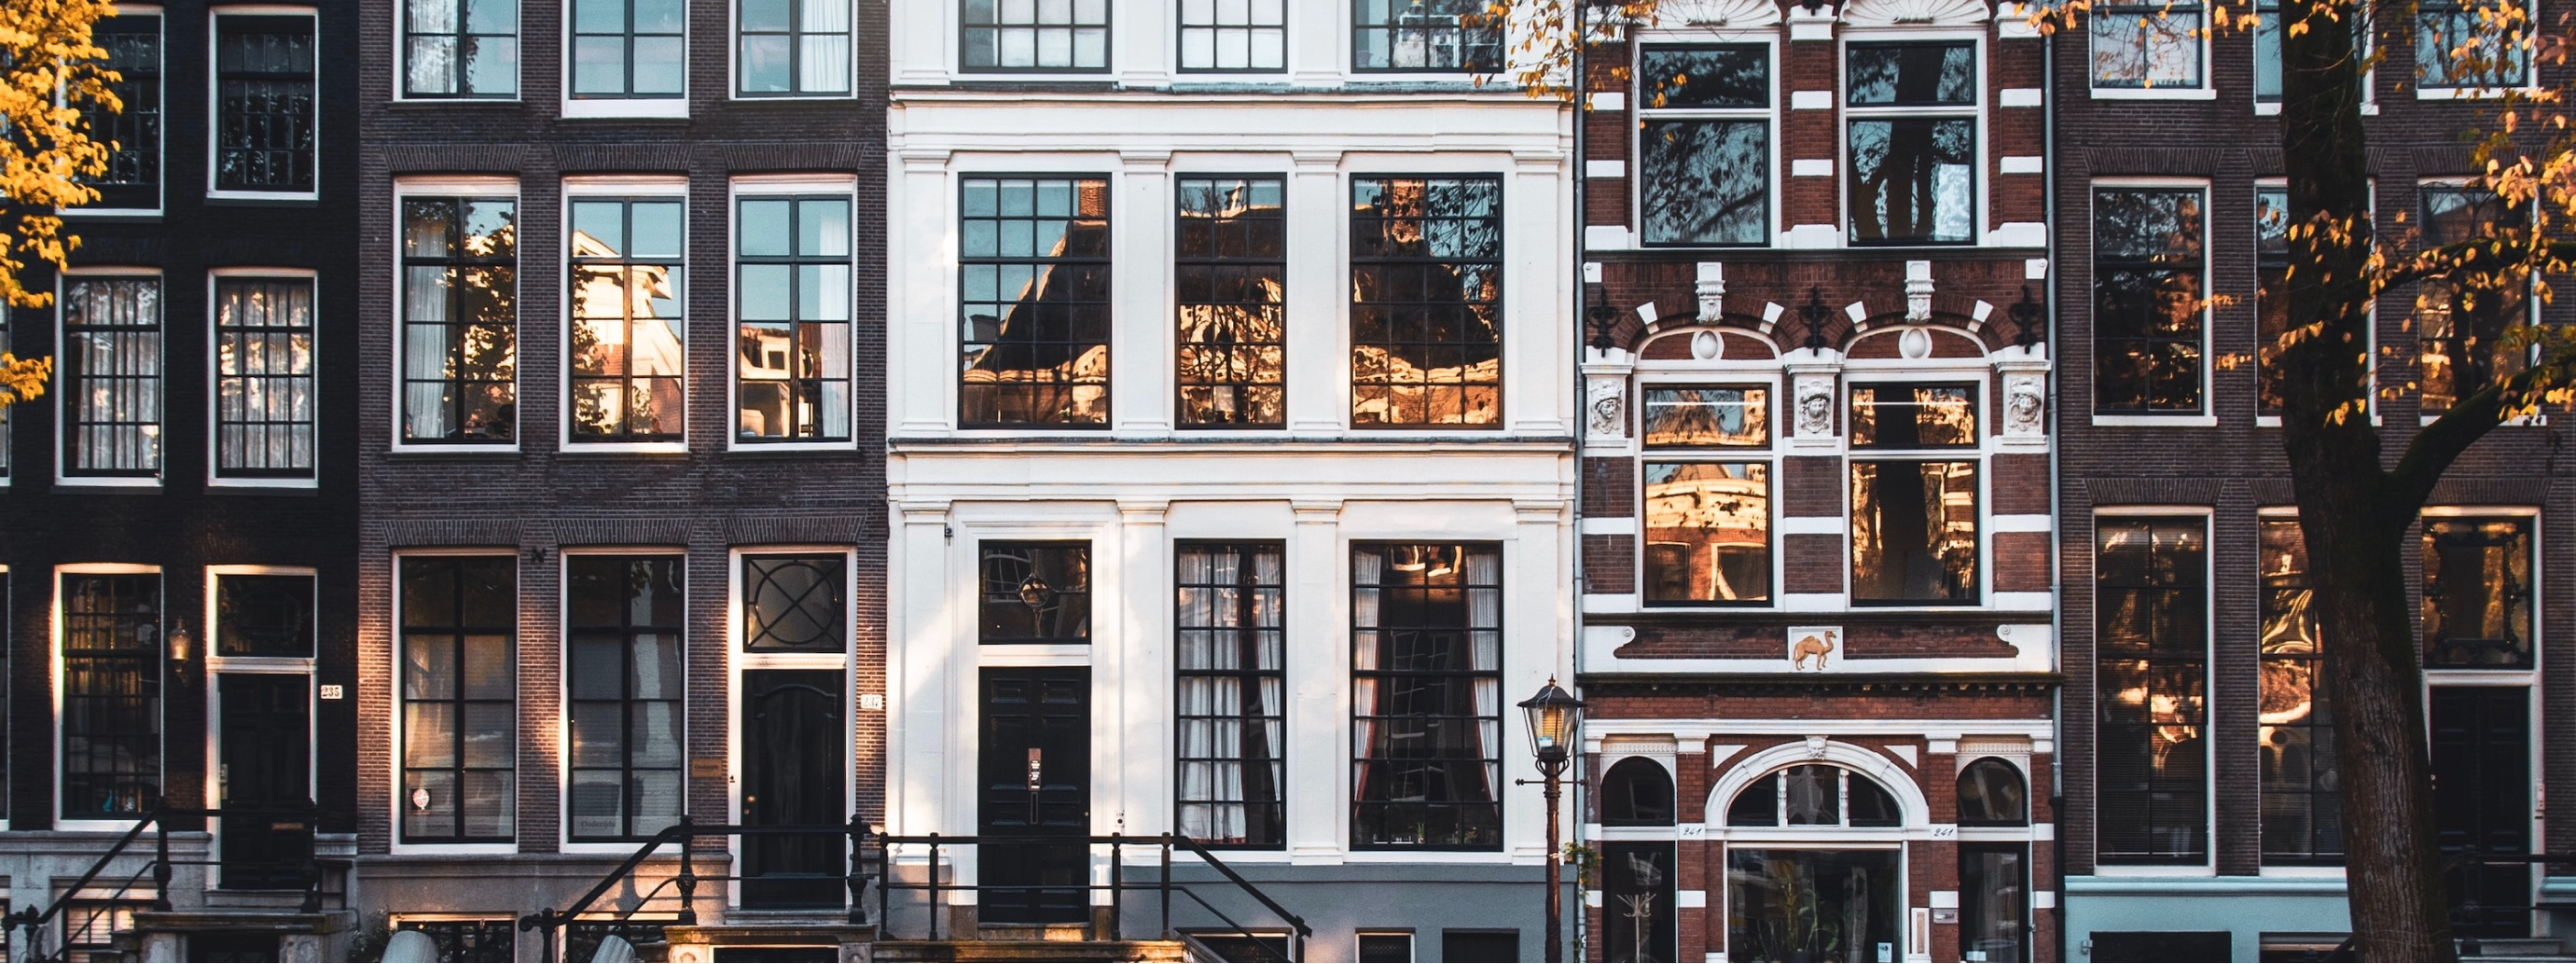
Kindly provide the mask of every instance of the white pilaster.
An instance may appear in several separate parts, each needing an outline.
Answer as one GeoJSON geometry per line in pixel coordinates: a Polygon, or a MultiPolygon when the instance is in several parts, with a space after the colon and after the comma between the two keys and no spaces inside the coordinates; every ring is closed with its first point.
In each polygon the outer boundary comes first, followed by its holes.
{"type": "Polygon", "coordinates": [[[894,187],[888,199],[890,221],[908,249],[928,248],[926,252],[895,260],[898,267],[889,277],[889,357],[895,370],[916,373],[916,377],[889,379],[892,435],[947,435],[955,423],[958,358],[954,268],[957,248],[950,215],[954,193],[946,168],[948,153],[935,150],[903,151],[894,187]]]}
{"type": "Polygon", "coordinates": [[[1168,501],[1120,500],[1116,574],[1120,639],[1113,646],[1094,646],[1093,667],[1095,759],[1101,761],[1104,779],[1094,785],[1094,832],[1114,830],[1122,813],[1126,834],[1164,833],[1172,811],[1171,756],[1175,743],[1171,732],[1173,567],[1167,535],[1168,501]]]}
{"type": "Polygon", "coordinates": [[[1350,749],[1346,735],[1349,715],[1345,694],[1349,673],[1348,592],[1343,582],[1344,554],[1339,530],[1341,502],[1321,499],[1293,501],[1295,523],[1287,550],[1288,588],[1284,619],[1286,684],[1291,694],[1286,723],[1285,807],[1291,857],[1303,861],[1337,862],[1345,849],[1350,749]]]}
{"type": "Polygon", "coordinates": [[[904,502],[896,506],[900,525],[889,566],[888,677],[889,711],[902,738],[890,741],[887,759],[889,796],[885,823],[897,835],[972,831],[943,822],[952,735],[949,728],[956,631],[947,618],[947,506],[946,502],[904,502]]]}
{"type": "Polygon", "coordinates": [[[1169,433],[1173,424],[1174,321],[1171,294],[1174,202],[1169,151],[1124,151],[1113,212],[1112,345],[1110,364],[1112,424],[1118,432],[1169,433]]]}
{"type": "Polygon", "coordinates": [[[1503,362],[1505,424],[1515,432],[1571,436],[1575,430],[1570,396],[1571,370],[1562,353],[1568,349],[1565,319],[1570,315],[1565,284],[1570,242],[1571,194],[1562,155],[1551,151],[1515,151],[1504,197],[1506,311],[1503,362]]]}
{"type": "Polygon", "coordinates": [[[1341,152],[1319,150],[1294,153],[1294,173],[1287,187],[1286,348],[1287,412],[1290,430],[1301,433],[1339,432],[1347,422],[1349,405],[1346,255],[1348,209],[1340,172],[1341,152]]]}

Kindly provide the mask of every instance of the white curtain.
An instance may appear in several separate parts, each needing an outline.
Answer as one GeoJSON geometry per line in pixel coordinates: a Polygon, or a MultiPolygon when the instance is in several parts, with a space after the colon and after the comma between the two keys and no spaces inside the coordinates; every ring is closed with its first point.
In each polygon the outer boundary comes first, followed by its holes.
{"type": "Polygon", "coordinates": [[[808,0],[802,7],[798,41],[801,46],[801,64],[797,90],[806,93],[832,93],[848,91],[850,82],[851,12],[849,0],[808,0]]]}
{"type": "MultiPolygon", "coordinates": [[[[1501,595],[1500,553],[1490,550],[1472,550],[1464,553],[1464,573],[1468,586],[1470,629],[1473,646],[1473,669],[1480,674],[1498,673],[1501,642],[1501,595]]],[[[1500,677],[1479,674],[1473,683],[1477,717],[1478,756],[1488,761],[1481,770],[1486,801],[1498,800],[1498,760],[1500,748],[1500,677]]]]}
{"type": "Polygon", "coordinates": [[[1352,624],[1354,628],[1352,664],[1355,673],[1352,692],[1353,722],[1354,799],[1365,798],[1377,724],[1369,717],[1384,711],[1379,704],[1379,681],[1360,674],[1379,669],[1381,637],[1376,628],[1379,624],[1383,556],[1365,550],[1352,553],[1352,624]]]}

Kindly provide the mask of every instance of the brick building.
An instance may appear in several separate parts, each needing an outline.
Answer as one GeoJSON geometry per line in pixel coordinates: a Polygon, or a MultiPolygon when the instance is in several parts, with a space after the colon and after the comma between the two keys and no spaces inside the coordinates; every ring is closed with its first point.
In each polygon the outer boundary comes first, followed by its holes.
{"type": "Polygon", "coordinates": [[[1777,5],[1762,0],[1676,1],[1596,57],[1584,149],[1588,346],[1582,468],[1580,682],[1588,703],[1586,834],[1602,860],[1587,903],[1595,960],[2035,960],[2055,953],[2053,825],[2055,651],[2046,322],[2044,44],[2013,7],[1917,0],[1777,5]]]}

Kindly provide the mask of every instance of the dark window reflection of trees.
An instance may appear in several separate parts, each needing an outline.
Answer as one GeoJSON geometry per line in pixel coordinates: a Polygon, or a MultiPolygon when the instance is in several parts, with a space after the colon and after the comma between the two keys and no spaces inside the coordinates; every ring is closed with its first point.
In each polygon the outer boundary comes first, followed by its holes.
{"type": "Polygon", "coordinates": [[[2096,631],[2098,849],[2104,861],[2118,863],[2197,863],[2207,859],[2207,751],[2205,742],[2208,633],[2207,521],[2201,517],[2113,517],[2096,520],[2096,631]]]}
{"type": "Polygon", "coordinates": [[[403,397],[404,440],[408,443],[508,443],[515,438],[515,201],[503,198],[413,198],[404,201],[403,272],[403,397]]]}
{"type": "Polygon", "coordinates": [[[1502,286],[1502,198],[1498,178],[1356,178],[1352,224],[1352,416],[1354,425],[1396,427],[1485,427],[1500,423],[1502,286]]]}
{"type": "Polygon", "coordinates": [[[1019,426],[1099,427],[1107,423],[1110,310],[1109,205],[1105,178],[966,178],[962,186],[961,257],[962,350],[961,419],[966,426],[1019,426]]]}
{"type": "MultiPolygon", "coordinates": [[[[2496,381],[2516,376],[2529,365],[2529,349],[2510,340],[2505,333],[2529,323],[2530,279],[2519,271],[2463,271],[2419,283],[2416,298],[2417,328],[2419,332],[2421,407],[2426,415],[2447,412],[2458,400],[2496,381]]],[[[2512,243],[2529,230],[2529,211],[2508,205],[2486,189],[2425,184],[2420,190],[2421,248],[2429,249],[2481,239],[2512,243]]]]}
{"type": "Polygon", "coordinates": [[[2450,517],[2425,519],[2422,550],[2423,584],[2422,619],[2426,665],[2443,668],[2528,669],[2532,664],[2532,521],[2530,517],[2450,517]]]}
{"type": "Polygon", "coordinates": [[[2342,857],[2341,806],[2335,740],[2321,649],[2321,622],[2313,607],[2314,592],[2299,524],[2295,518],[2266,518],[2259,522],[2259,622],[2260,684],[2258,708],[2263,851],[2265,863],[2337,863],[2342,857]]]}
{"type": "Polygon", "coordinates": [[[2196,414],[2202,411],[2204,286],[2203,197],[2199,189],[2112,188],[2094,192],[2096,407],[2104,413],[2196,414]]]}
{"type": "Polygon", "coordinates": [[[1284,283],[1286,234],[1283,210],[1284,180],[1277,178],[1184,178],[1179,181],[1176,231],[1175,298],[1178,308],[1178,353],[1179,423],[1185,426],[1278,426],[1284,424],[1284,283]]]}

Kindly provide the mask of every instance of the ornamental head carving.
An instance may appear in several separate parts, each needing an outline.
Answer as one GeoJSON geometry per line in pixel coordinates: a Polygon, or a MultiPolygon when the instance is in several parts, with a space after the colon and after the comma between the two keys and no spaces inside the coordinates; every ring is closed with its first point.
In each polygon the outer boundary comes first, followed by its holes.
{"type": "Polygon", "coordinates": [[[1802,437],[1824,437],[1832,435],[1833,383],[1831,376],[1799,377],[1796,382],[1796,412],[1795,433],[1802,437]]]}
{"type": "Polygon", "coordinates": [[[1617,439],[1625,437],[1625,416],[1624,379],[1595,379],[1589,382],[1587,393],[1587,434],[1596,439],[1617,439]]]}
{"type": "Polygon", "coordinates": [[[2004,417],[2004,435],[2015,437],[2035,437],[2044,433],[2045,397],[2045,377],[2037,374],[2018,374],[2008,376],[2005,383],[2004,417]]]}

